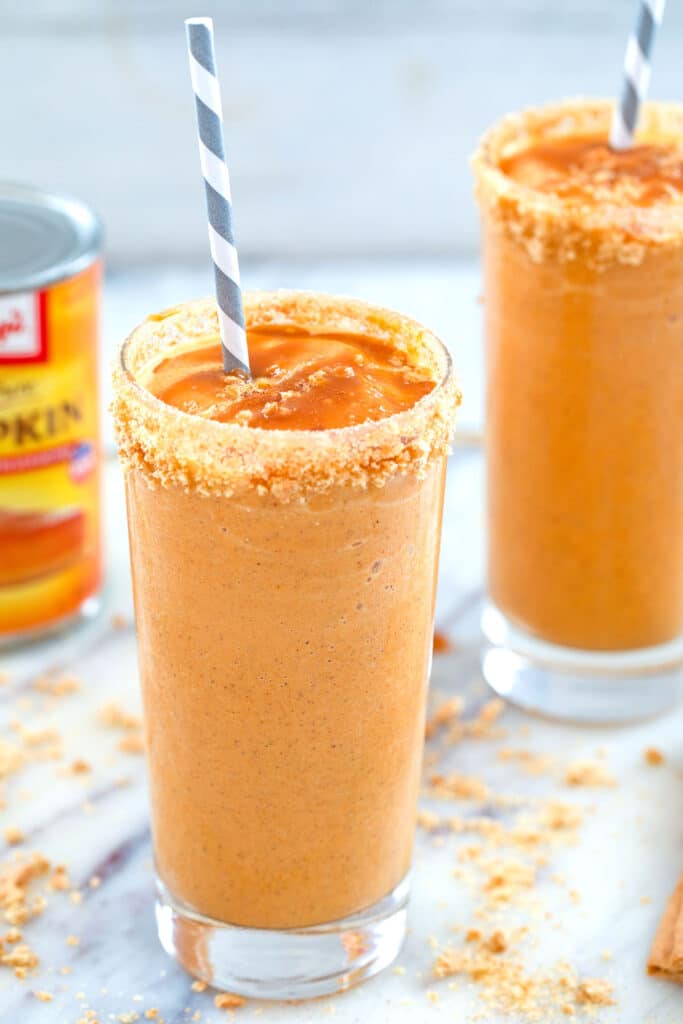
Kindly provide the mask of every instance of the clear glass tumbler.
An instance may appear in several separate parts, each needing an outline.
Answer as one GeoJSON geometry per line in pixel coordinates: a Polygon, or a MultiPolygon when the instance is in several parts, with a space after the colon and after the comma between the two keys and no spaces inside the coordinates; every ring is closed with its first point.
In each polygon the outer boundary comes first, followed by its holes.
{"type": "Polygon", "coordinates": [[[125,343],[115,378],[114,414],[125,474],[158,889],[157,918],[161,942],[191,973],[216,986],[254,997],[294,999],[334,992],[373,974],[392,961],[403,941],[429,670],[446,457],[459,396],[448,354],[436,337],[405,317],[357,302],[307,293],[277,292],[245,296],[248,326],[275,324],[321,333],[364,333],[413,352],[436,372],[437,387],[411,408],[383,420],[328,431],[266,430],[212,421],[164,405],[138,381],[148,362],[196,339],[218,334],[214,303],[190,303],[142,323],[125,343]]]}
{"type": "Polygon", "coordinates": [[[507,117],[484,137],[473,163],[482,221],[487,362],[488,602],[483,615],[485,678],[498,693],[536,712],[583,721],[619,721],[659,713],[677,699],[683,671],[683,194],[666,176],[680,174],[683,108],[647,103],[641,114],[639,145],[668,148],[668,155],[646,148],[632,150],[626,174],[613,169],[606,145],[613,105],[597,101],[570,101],[507,117]],[[588,198],[575,169],[576,151],[603,139],[605,168],[593,178],[588,198]],[[542,189],[533,151],[556,176],[542,189]],[[509,170],[526,153],[524,175],[509,170]]]}

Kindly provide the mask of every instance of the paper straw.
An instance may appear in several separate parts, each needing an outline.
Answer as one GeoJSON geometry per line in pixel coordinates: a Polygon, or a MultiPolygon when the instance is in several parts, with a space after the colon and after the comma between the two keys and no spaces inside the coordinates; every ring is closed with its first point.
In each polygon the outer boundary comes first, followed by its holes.
{"type": "Polygon", "coordinates": [[[666,0],[639,0],[638,17],[634,31],[630,34],[625,52],[623,85],[620,99],[613,116],[610,133],[610,146],[616,150],[626,150],[632,146],[640,105],[647,95],[651,72],[651,53],[656,31],[663,17],[666,0]]]}
{"type": "Polygon", "coordinates": [[[210,248],[214,271],[224,369],[226,373],[238,370],[250,374],[237,252],[234,242],[229,175],[226,161],[221,100],[216,68],[212,18],[190,18],[185,21],[191,77],[195,99],[200,161],[205,186],[210,248]]]}

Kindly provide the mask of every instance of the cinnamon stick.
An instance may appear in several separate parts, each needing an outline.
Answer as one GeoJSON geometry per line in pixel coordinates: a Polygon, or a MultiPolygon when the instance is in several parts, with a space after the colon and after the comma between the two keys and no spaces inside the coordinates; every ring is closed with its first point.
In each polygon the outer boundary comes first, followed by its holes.
{"type": "Polygon", "coordinates": [[[668,903],[655,937],[647,964],[648,974],[661,977],[672,982],[683,983],[683,874],[678,883],[668,903]]]}

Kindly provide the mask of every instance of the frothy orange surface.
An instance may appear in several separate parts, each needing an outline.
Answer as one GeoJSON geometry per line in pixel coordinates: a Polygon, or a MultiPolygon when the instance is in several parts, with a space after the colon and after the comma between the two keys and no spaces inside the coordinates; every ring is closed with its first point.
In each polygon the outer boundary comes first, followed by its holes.
{"type": "Polygon", "coordinates": [[[537,144],[501,161],[501,170],[509,177],[535,190],[556,196],[570,203],[609,203],[613,205],[646,207],[683,203],[683,150],[678,145],[662,143],[637,145],[626,151],[612,151],[606,139],[599,137],[564,137],[537,144]]]}
{"type": "Polygon", "coordinates": [[[231,422],[259,428],[325,430],[381,419],[410,407],[433,389],[436,383],[430,369],[410,363],[408,355],[393,346],[361,335],[337,334],[313,335],[280,329],[250,331],[248,341],[253,378],[249,380],[239,374],[225,374],[222,368],[220,346],[217,341],[184,350],[161,361],[148,372],[144,381],[146,387],[161,400],[186,412],[222,422],[231,422]]]}

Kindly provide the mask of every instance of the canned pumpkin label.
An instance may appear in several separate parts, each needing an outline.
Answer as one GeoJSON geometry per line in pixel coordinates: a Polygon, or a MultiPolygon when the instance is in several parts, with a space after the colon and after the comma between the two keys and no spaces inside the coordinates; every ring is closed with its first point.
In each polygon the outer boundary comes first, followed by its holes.
{"type": "Polygon", "coordinates": [[[42,290],[0,296],[0,552],[0,639],[54,624],[76,612],[99,588],[101,572],[99,505],[99,438],[97,381],[100,266],[96,263],[81,273],[42,290]]]}

